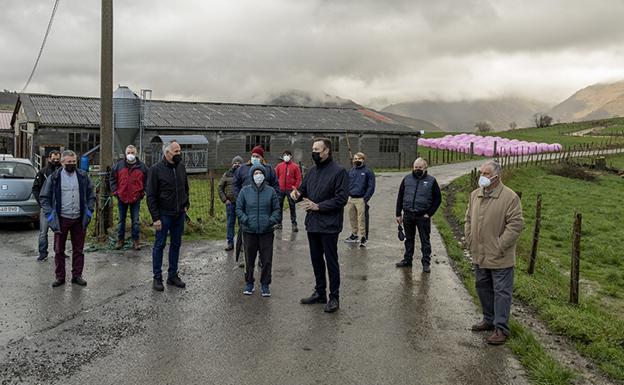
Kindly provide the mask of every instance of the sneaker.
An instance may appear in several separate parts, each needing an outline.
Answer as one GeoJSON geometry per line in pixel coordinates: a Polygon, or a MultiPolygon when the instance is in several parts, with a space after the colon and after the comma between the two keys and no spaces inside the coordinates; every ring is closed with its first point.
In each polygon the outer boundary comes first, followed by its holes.
{"type": "Polygon", "coordinates": [[[44,254],[40,254],[38,258],[37,257],[37,261],[43,261],[48,258],[48,255],[44,254]]]}
{"type": "Polygon", "coordinates": [[[344,242],[350,243],[354,243],[359,241],[358,235],[352,234],[344,240],[346,241],[344,242]]]}
{"type": "Polygon", "coordinates": [[[270,297],[271,295],[270,288],[269,290],[269,285],[262,285],[261,288],[261,296],[264,297],[270,297]]]}
{"type": "Polygon", "coordinates": [[[87,281],[85,281],[82,277],[78,276],[77,277],[73,277],[71,280],[71,283],[74,284],[81,286],[87,286],[87,281]]]}
{"type": "Polygon", "coordinates": [[[177,274],[172,277],[168,277],[166,284],[171,285],[180,288],[185,288],[186,284],[181,280],[177,274]]]}
{"type": "Polygon", "coordinates": [[[363,248],[367,246],[367,239],[364,237],[362,237],[360,241],[359,247],[362,247],[363,248]]]}
{"type": "Polygon", "coordinates": [[[295,233],[299,231],[298,228],[297,224],[295,222],[292,226],[292,232],[295,233]]]}
{"type": "Polygon", "coordinates": [[[412,266],[412,262],[404,259],[394,265],[397,267],[400,268],[406,267],[410,267],[412,266]]]}
{"type": "Polygon", "coordinates": [[[252,295],[254,290],[254,284],[252,283],[247,283],[243,292],[244,295],[252,295]]]}
{"type": "Polygon", "coordinates": [[[154,278],[153,281],[153,289],[160,292],[164,291],[164,288],[163,283],[161,278],[154,278]]]}

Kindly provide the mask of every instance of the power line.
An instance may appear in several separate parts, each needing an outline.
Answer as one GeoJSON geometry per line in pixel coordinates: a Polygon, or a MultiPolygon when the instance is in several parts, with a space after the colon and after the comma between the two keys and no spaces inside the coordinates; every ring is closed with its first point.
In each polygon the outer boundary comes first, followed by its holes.
{"type": "Polygon", "coordinates": [[[49,22],[45,33],[43,41],[38,54],[36,60],[29,77],[24,86],[21,92],[24,92],[30,83],[33,77],[44,49],[47,39],[51,29],[53,22],[60,0],[55,0],[55,2],[49,22]]]}

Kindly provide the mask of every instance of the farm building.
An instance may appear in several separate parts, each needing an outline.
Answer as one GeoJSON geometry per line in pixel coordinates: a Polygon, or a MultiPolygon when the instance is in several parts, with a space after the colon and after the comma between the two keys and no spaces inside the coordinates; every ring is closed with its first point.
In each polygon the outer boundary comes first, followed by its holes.
{"type": "Polygon", "coordinates": [[[0,154],[13,154],[13,132],[11,126],[11,119],[13,114],[9,111],[4,111],[0,110],[0,154]]]}
{"type": "MultiPolygon", "coordinates": [[[[223,169],[229,167],[232,157],[238,154],[248,157],[251,149],[258,144],[264,145],[268,162],[276,164],[283,150],[290,149],[295,159],[308,167],[312,163],[310,155],[313,137],[328,136],[333,142],[335,158],[344,166],[349,166],[349,146],[353,152],[362,151],[368,155],[369,163],[374,167],[393,167],[410,165],[417,155],[417,141],[421,130],[409,127],[375,111],[363,108],[309,107],[225,103],[143,100],[126,87],[119,87],[114,94],[115,153],[120,155],[127,144],[133,144],[139,148],[143,159],[149,164],[159,159],[163,139],[176,138],[182,145],[187,165],[191,162],[194,170],[200,172],[209,169],[223,169]]],[[[34,94],[20,94],[11,122],[15,133],[15,156],[30,158],[37,165],[51,149],[71,149],[81,155],[99,143],[100,102],[98,98],[34,94]]]]}

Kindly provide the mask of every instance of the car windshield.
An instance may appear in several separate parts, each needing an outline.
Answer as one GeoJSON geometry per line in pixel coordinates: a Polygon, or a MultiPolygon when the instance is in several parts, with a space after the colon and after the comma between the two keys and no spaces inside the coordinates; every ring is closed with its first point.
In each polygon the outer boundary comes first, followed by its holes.
{"type": "Polygon", "coordinates": [[[16,162],[4,161],[0,163],[0,178],[25,178],[34,179],[36,175],[36,170],[31,166],[27,164],[16,162]]]}

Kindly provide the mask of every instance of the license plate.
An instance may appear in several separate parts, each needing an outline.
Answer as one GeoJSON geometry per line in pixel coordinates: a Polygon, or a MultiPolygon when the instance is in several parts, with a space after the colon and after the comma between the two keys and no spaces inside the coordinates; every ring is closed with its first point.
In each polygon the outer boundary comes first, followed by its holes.
{"type": "Polygon", "coordinates": [[[19,208],[15,206],[0,206],[0,213],[17,213],[19,210],[19,208]]]}

